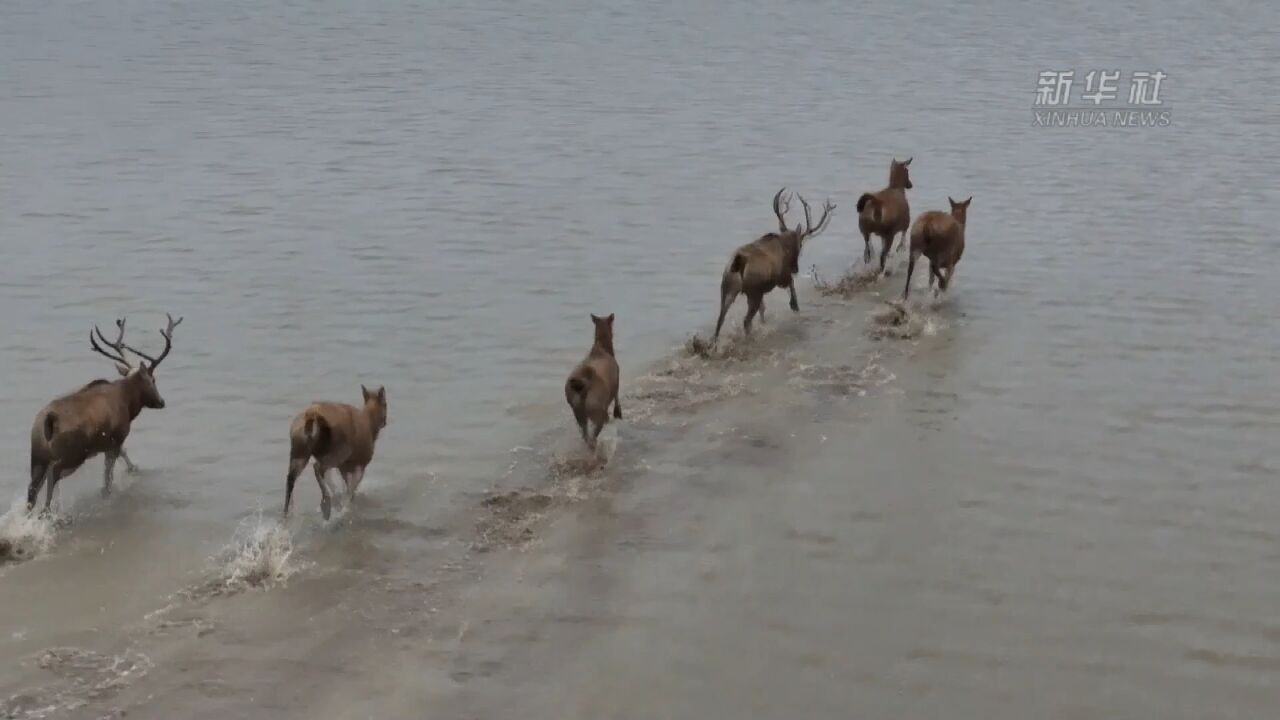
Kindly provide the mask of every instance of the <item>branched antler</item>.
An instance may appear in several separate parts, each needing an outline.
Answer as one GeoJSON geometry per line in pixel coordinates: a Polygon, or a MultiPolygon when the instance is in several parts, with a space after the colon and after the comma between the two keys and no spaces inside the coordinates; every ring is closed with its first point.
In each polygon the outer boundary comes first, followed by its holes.
{"type": "Polygon", "coordinates": [[[123,343],[123,338],[125,330],[125,318],[115,320],[118,330],[117,339],[113,342],[107,340],[96,324],[90,334],[91,349],[108,358],[129,368],[133,367],[124,354],[126,347],[123,343]],[[109,347],[115,354],[106,351],[101,345],[109,347]]]}
{"type": "Polygon", "coordinates": [[[142,358],[149,363],[148,367],[153,372],[157,367],[167,356],[171,350],[172,344],[172,335],[174,328],[182,322],[183,317],[180,317],[175,321],[171,314],[166,313],[167,321],[167,327],[159,332],[165,340],[165,347],[159,357],[154,358],[123,343],[119,346],[142,358]]]}
{"type": "Polygon", "coordinates": [[[784,197],[786,188],[784,187],[778,191],[773,200],[773,210],[779,221],[779,233],[786,233],[789,229],[786,224],[785,215],[790,209],[790,203],[791,197],[789,193],[784,197]]]}
{"type": "Polygon", "coordinates": [[[799,198],[804,210],[806,227],[801,233],[802,239],[807,239],[821,233],[829,222],[831,215],[836,206],[828,200],[824,202],[823,214],[816,226],[812,223],[810,206],[805,200],[802,195],[799,198]]]}

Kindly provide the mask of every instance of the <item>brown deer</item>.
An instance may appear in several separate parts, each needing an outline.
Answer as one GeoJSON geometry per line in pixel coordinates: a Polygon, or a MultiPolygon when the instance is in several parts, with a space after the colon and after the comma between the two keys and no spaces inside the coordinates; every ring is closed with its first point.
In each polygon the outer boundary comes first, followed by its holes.
{"type": "Polygon", "coordinates": [[[598,437],[608,420],[608,408],[612,402],[614,419],[622,419],[622,413],[618,397],[620,377],[613,342],[614,313],[604,317],[590,314],[594,327],[594,342],[587,356],[571,372],[565,384],[565,395],[585,442],[591,450],[595,450],[598,437]],[[594,429],[589,435],[588,422],[594,423],[594,429]]]}
{"type": "Polygon", "coordinates": [[[377,437],[387,423],[388,407],[385,386],[372,391],[362,385],[363,405],[360,409],[348,404],[333,402],[314,402],[293,419],[290,429],[290,451],[283,516],[288,516],[295,482],[310,460],[314,459],[313,468],[321,493],[321,510],[325,521],[331,517],[331,499],[325,476],[328,471],[336,468],[344,481],[346,492],[344,505],[352,500],[368,465],[372,460],[377,437]]]}
{"type": "Polygon", "coordinates": [[[781,188],[773,199],[773,210],[778,221],[779,231],[768,233],[736,250],[722,276],[720,310],[712,344],[717,341],[727,312],[740,293],[747,295],[748,307],[744,323],[744,332],[749,336],[754,316],[759,312],[764,322],[764,296],[776,287],[789,288],[791,310],[798,312],[799,308],[793,277],[799,272],[798,261],[804,242],[822,232],[828,223],[835,206],[828,201],[824,204],[823,214],[816,226],[812,223],[810,207],[803,197],[799,197],[805,211],[805,227],[787,228],[785,216],[790,207],[790,195],[784,196],[785,188],[781,188]]]}
{"type": "Polygon", "coordinates": [[[972,200],[971,196],[962,202],[957,202],[948,197],[951,208],[950,214],[939,211],[928,211],[919,216],[911,229],[910,250],[906,282],[903,294],[904,301],[908,297],[914,265],[922,254],[930,261],[929,287],[933,288],[935,277],[939,284],[939,289],[935,293],[947,290],[955,268],[964,250],[967,210],[972,200]]]}
{"type": "Polygon", "coordinates": [[[163,352],[155,358],[124,344],[125,322],[123,318],[116,321],[118,332],[115,342],[109,342],[95,325],[90,334],[91,348],[114,362],[121,378],[114,381],[94,380],[76,391],[53,400],[37,414],[31,431],[30,478],[27,500],[28,513],[33,508],[42,485],[47,487],[44,512],[48,513],[58,480],[75,471],[88,459],[100,453],[104,454],[104,474],[103,497],[111,494],[116,458],[123,458],[129,471],[136,469],[123,448],[133,421],[144,408],[162,409],[166,404],[157,390],[154,372],[171,351],[173,331],[182,320],[168,315],[168,326],[160,331],[165,343],[163,352]],[[135,367],[127,359],[126,351],[143,360],[135,367]]]}
{"type": "Polygon", "coordinates": [[[879,272],[884,272],[887,259],[895,235],[901,233],[904,244],[910,224],[910,211],[905,191],[913,187],[908,168],[913,158],[900,162],[891,158],[888,187],[875,193],[864,193],[859,199],[856,206],[859,215],[858,222],[860,231],[864,238],[864,262],[870,264],[872,257],[870,238],[873,233],[882,239],[879,272]]]}

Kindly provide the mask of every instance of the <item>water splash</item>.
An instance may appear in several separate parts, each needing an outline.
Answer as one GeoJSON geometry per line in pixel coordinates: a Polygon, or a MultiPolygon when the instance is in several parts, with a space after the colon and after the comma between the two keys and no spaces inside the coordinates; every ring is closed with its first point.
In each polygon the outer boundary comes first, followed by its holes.
{"type": "Polygon", "coordinates": [[[49,551],[52,547],[56,538],[57,522],[55,516],[43,515],[39,512],[27,513],[25,499],[20,497],[15,500],[10,508],[0,519],[0,563],[25,561],[49,551]]]}
{"type": "Polygon", "coordinates": [[[205,597],[238,593],[251,588],[264,588],[283,583],[302,568],[293,558],[294,547],[291,535],[286,527],[276,519],[266,519],[259,513],[241,521],[228,544],[212,560],[214,577],[190,591],[189,595],[205,597]]]}
{"type": "Polygon", "coordinates": [[[868,314],[872,322],[867,334],[876,339],[913,339],[918,337],[934,335],[945,326],[941,319],[933,312],[931,306],[914,306],[899,302],[888,302],[868,314]]]}

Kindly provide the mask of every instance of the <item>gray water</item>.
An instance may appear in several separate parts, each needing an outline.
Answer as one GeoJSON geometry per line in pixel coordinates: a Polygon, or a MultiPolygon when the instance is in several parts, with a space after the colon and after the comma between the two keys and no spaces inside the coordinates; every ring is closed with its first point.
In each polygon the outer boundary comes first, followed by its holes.
{"type": "Polygon", "coordinates": [[[158,377],[168,408],[141,414],[126,445],[140,469],[103,500],[99,459],[62,482],[58,526],[4,516],[0,531],[24,556],[0,567],[0,707],[13,717],[604,718],[705,717],[1193,718],[1270,716],[1280,698],[1280,498],[1275,491],[1280,337],[1270,232],[1278,225],[1275,4],[1001,2],[985,11],[912,2],[874,9],[834,2],[660,3],[348,3],[10,0],[0,10],[0,294],[4,491],[25,496],[29,423],[47,400],[114,370],[86,347],[88,328],[127,314],[133,341],[155,349],[164,311],[186,317],[158,377]],[[814,284],[862,272],[855,198],[884,184],[890,158],[912,157],[914,214],[972,194],[965,255],[950,293],[934,302],[920,278],[905,325],[888,324],[906,256],[894,253],[891,277],[825,295],[814,284]],[[354,507],[326,525],[305,475],[294,518],[279,527],[289,418],[312,399],[358,402],[359,384],[387,385],[391,419],[354,507]],[[720,273],[733,248],[774,226],[768,202],[779,185],[839,205],[829,230],[805,248],[798,315],[775,292],[757,336],[741,340],[741,300],[722,348],[708,356],[688,350],[713,324],[720,273]],[[1032,127],[1036,74],[1071,69],[1163,70],[1171,126],[1145,129],[1032,127]],[[591,343],[590,313],[615,312],[626,418],[605,431],[602,469],[584,453],[562,396],[563,378],[591,343]]]}

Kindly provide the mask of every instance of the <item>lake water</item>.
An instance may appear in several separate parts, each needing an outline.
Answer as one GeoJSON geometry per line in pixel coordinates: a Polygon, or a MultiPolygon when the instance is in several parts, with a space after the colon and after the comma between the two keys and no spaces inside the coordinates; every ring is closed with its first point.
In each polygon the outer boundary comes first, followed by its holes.
{"type": "Polygon", "coordinates": [[[3,489],[16,505],[0,521],[13,561],[0,566],[0,709],[12,717],[599,718],[712,717],[898,718],[1265,717],[1280,703],[1280,451],[1280,298],[1271,233],[1280,223],[1277,4],[1001,2],[984,11],[916,2],[873,8],[827,1],[346,3],[11,0],[0,9],[0,347],[3,489]],[[30,423],[45,402],[113,369],[87,348],[88,328],[128,315],[132,341],[155,349],[166,311],[186,317],[157,379],[169,407],[142,412],[127,444],[140,473],[117,473],[117,493],[102,499],[100,459],[61,482],[59,524],[22,519],[30,423]],[[892,276],[863,284],[855,199],[885,185],[890,158],[911,158],[913,214],[971,195],[966,250],[950,292],[935,302],[919,280],[905,319],[884,304],[901,293],[906,254],[891,255],[892,276]],[[280,527],[289,419],[312,399],[358,402],[360,384],[387,386],[391,417],[354,507],[326,525],[306,474],[289,523],[280,527]],[[716,353],[694,352],[715,321],[720,273],[734,248],[775,226],[768,202],[781,185],[839,206],[828,230],[804,248],[797,315],[776,291],[754,338],[741,339],[742,299],[716,353]],[[1039,72],[1120,69],[1163,72],[1167,128],[1034,127],[1032,109],[1039,72]],[[601,469],[587,458],[562,395],[563,378],[591,345],[590,313],[615,313],[625,418],[604,432],[601,469]],[[849,292],[820,293],[810,268],[827,284],[846,278],[849,292]]]}

